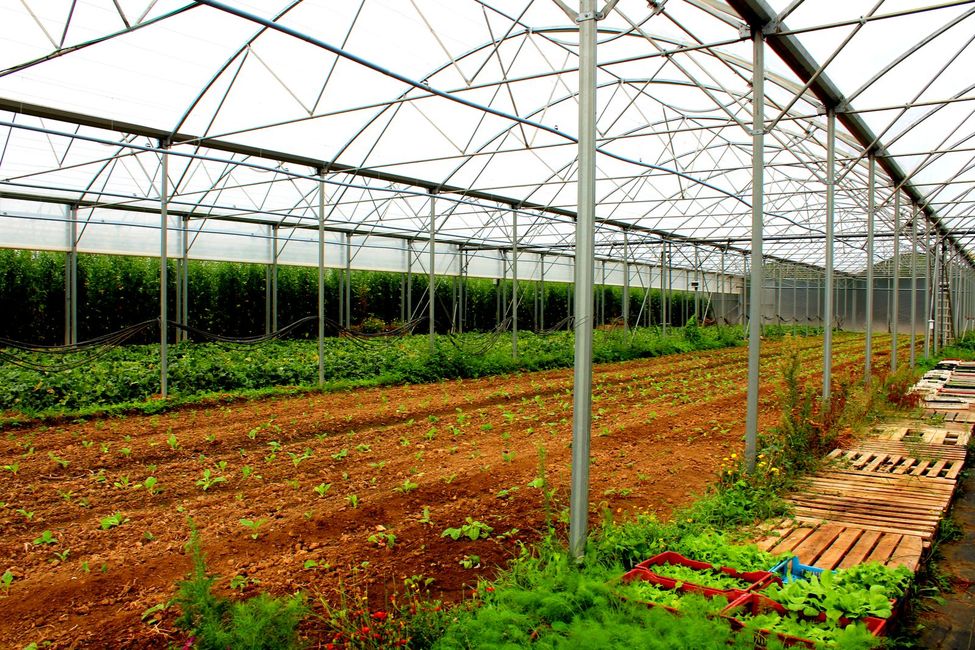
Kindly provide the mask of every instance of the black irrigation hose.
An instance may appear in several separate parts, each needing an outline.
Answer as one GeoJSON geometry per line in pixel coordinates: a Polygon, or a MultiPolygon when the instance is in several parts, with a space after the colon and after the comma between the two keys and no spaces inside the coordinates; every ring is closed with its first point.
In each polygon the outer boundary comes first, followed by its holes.
{"type": "MultiPolygon", "coordinates": [[[[51,372],[60,372],[70,370],[88,365],[117,347],[130,338],[150,327],[158,325],[158,320],[151,320],[125,328],[109,336],[99,337],[102,342],[101,347],[87,346],[87,350],[94,349],[95,351],[80,359],[73,362],[56,364],[41,364],[28,361],[0,349],[0,360],[22,368],[44,373],[51,372]]],[[[27,349],[28,352],[35,351],[27,349]]]]}
{"type": "Polygon", "coordinates": [[[312,315],[304,317],[268,334],[245,337],[229,337],[216,334],[188,325],[184,325],[175,321],[166,321],[170,326],[187,332],[207,341],[226,344],[249,345],[254,345],[278,339],[311,322],[317,322],[317,316],[312,315]]]}
{"type": "Polygon", "coordinates": [[[147,327],[158,323],[158,318],[148,320],[125,327],[120,330],[106,334],[73,344],[59,345],[51,345],[31,344],[0,337],[0,348],[11,348],[27,352],[54,354],[67,354],[95,347],[101,347],[121,337],[130,338],[132,331],[139,332],[147,327]]]}

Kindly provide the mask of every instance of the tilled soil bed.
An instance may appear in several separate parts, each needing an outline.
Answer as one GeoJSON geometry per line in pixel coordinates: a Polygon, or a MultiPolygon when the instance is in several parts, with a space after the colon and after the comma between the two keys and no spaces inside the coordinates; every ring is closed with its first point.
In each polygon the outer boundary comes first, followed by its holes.
{"type": "MultiPolygon", "coordinates": [[[[536,542],[547,522],[541,489],[529,485],[539,474],[539,449],[545,450],[545,478],[554,489],[554,512],[568,504],[571,427],[571,370],[561,370],[484,379],[290,397],[177,410],[157,416],[98,419],[55,426],[8,428],[0,444],[0,573],[9,569],[15,578],[6,593],[0,593],[0,645],[15,648],[45,640],[55,647],[164,648],[186,640],[172,628],[173,610],[142,617],[148,608],[168,601],[191,565],[184,551],[191,518],[200,532],[210,571],[220,574],[219,589],[226,594],[235,575],[245,578],[242,594],[306,592],[312,600],[333,598],[339,586],[368,589],[372,598],[383,599],[411,575],[432,578],[431,593],[450,602],[462,598],[479,576],[489,576],[517,552],[520,542],[536,542]],[[461,526],[469,516],[495,529],[489,540],[456,541],[440,536],[445,528],[461,526]],[[466,569],[460,562],[477,555],[480,564],[466,569]]],[[[598,366],[594,371],[591,506],[594,515],[607,507],[623,514],[646,510],[664,516],[702,492],[713,479],[722,457],[742,448],[747,352],[745,347],[598,366]]],[[[774,392],[783,342],[763,343],[761,427],[772,426],[778,418],[774,392]]],[[[862,367],[863,337],[839,334],[833,348],[836,369],[862,367]]],[[[811,376],[821,371],[822,340],[803,340],[804,371],[811,376]]],[[[876,336],[875,367],[882,367],[890,348],[876,336]]],[[[320,641],[311,625],[306,627],[313,645],[320,641]]]]}

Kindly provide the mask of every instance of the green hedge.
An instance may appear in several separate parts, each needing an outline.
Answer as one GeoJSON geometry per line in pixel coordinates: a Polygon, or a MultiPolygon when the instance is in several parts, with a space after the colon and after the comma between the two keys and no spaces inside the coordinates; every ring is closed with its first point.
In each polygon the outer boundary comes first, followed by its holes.
{"type": "MultiPolygon", "coordinates": [[[[78,265],[78,340],[98,336],[158,316],[159,260],[150,258],[80,254],[78,265]]],[[[1,337],[38,344],[63,343],[64,321],[64,253],[0,250],[0,307],[4,316],[0,330],[1,337]]],[[[225,336],[251,336],[265,332],[266,288],[266,266],[257,264],[189,261],[189,325],[225,336]]],[[[352,272],[351,312],[354,325],[370,317],[391,323],[401,320],[401,287],[405,282],[404,274],[381,272],[352,272]]],[[[278,273],[278,326],[282,326],[317,312],[317,269],[280,265],[278,273]]],[[[464,330],[489,331],[498,323],[498,300],[510,297],[513,283],[473,278],[466,282],[467,308],[464,330]]],[[[544,324],[550,328],[568,315],[569,284],[546,282],[544,294],[544,324]]],[[[436,310],[438,332],[449,331],[456,278],[445,277],[438,280],[436,310]]],[[[622,288],[596,286],[597,318],[603,313],[608,323],[619,319],[622,312],[622,288]]],[[[534,296],[539,287],[535,283],[520,281],[519,328],[537,330],[534,296]]],[[[339,320],[339,272],[330,269],[325,276],[325,310],[328,317],[339,320]]],[[[671,296],[671,324],[680,327],[693,312],[693,293],[673,292],[671,296]]],[[[651,289],[648,304],[650,323],[645,311],[640,323],[650,324],[659,322],[660,292],[651,289]]],[[[418,308],[428,282],[425,275],[412,275],[414,309],[418,308]]],[[[176,263],[169,262],[170,318],[176,314],[176,263]]],[[[633,287],[630,298],[630,316],[635,320],[644,299],[644,289],[633,287]]],[[[312,337],[314,328],[308,328],[295,336],[312,337]]],[[[151,342],[152,334],[146,334],[140,342],[151,342]]]]}

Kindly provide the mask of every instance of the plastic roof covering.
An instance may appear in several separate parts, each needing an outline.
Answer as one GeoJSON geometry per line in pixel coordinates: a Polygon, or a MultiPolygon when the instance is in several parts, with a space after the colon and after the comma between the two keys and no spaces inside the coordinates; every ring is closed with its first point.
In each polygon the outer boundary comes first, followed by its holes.
{"type": "MultiPolygon", "coordinates": [[[[515,217],[521,250],[571,255],[574,238],[578,51],[576,27],[553,0],[267,0],[230,3],[147,0],[2,0],[0,15],[0,197],[78,205],[82,226],[103,224],[102,249],[126,253],[123,238],[158,225],[161,143],[169,147],[170,212],[188,220],[189,240],[208,234],[201,257],[248,259],[241,236],[265,243],[271,226],[313,242],[322,169],[330,242],[351,231],[359,244],[403,251],[403,238],[427,238],[432,196],[436,196],[437,239],[497,259],[511,244],[515,217]]],[[[928,213],[967,255],[975,235],[975,95],[969,71],[975,67],[975,5],[970,1],[933,4],[895,0],[774,0],[761,6],[785,21],[770,30],[766,53],[765,256],[815,267],[824,265],[826,122],[822,100],[776,53],[772,39],[796,41],[824,68],[816,82],[831,81],[848,101],[837,106],[836,270],[856,274],[865,268],[867,145],[898,165],[928,213]],[[862,143],[842,126],[844,115],[858,115],[879,140],[862,143]]],[[[659,265],[663,240],[672,241],[672,263],[742,273],[750,236],[751,140],[751,45],[745,21],[731,6],[753,6],[749,0],[621,0],[599,25],[597,115],[597,256],[619,260],[627,240],[630,260],[659,265]]],[[[50,207],[29,211],[20,203],[1,220],[0,245],[64,246],[63,227],[34,227],[14,214],[52,217],[50,207]]],[[[892,254],[893,189],[878,165],[876,261],[892,254]]],[[[904,198],[901,223],[914,212],[904,198]]]]}

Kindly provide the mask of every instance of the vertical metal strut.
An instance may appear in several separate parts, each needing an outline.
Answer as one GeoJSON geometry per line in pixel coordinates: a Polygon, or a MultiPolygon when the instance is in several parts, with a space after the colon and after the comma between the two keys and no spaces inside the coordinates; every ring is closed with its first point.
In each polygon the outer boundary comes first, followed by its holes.
{"type": "Polygon", "coordinates": [[[161,397],[165,399],[168,395],[168,208],[169,196],[168,173],[168,154],[164,147],[161,153],[160,206],[160,391],[161,397]]]}
{"type": "Polygon", "coordinates": [[[894,227],[892,289],[892,295],[890,299],[892,315],[891,320],[891,349],[890,368],[892,373],[897,370],[897,355],[898,335],[900,278],[900,193],[898,190],[895,195],[894,222],[894,227]]]}
{"type": "Polygon", "coordinates": [[[824,346],[823,371],[823,387],[822,398],[824,402],[830,400],[831,386],[833,317],[833,278],[834,256],[835,202],[835,126],[836,119],[835,110],[829,109],[827,116],[827,162],[825,248],[825,279],[823,310],[824,346]]]}
{"type": "Polygon", "coordinates": [[[753,67],[752,133],[753,137],[752,168],[751,278],[752,293],[749,308],[749,338],[745,446],[746,469],[750,472],[755,471],[757,448],[760,346],[761,332],[761,289],[763,282],[763,250],[762,246],[764,197],[764,112],[765,105],[764,88],[764,37],[761,29],[753,29],[753,67]]]}
{"type": "Polygon", "coordinates": [[[876,199],[875,195],[876,185],[875,157],[872,152],[868,158],[868,209],[867,220],[866,263],[865,330],[865,359],[864,376],[866,385],[870,386],[872,379],[872,342],[874,298],[874,268],[873,264],[874,252],[874,228],[876,205],[876,199]]]}
{"type": "Polygon", "coordinates": [[[569,546],[571,555],[581,560],[585,552],[588,520],[589,470],[590,457],[593,312],[594,258],[596,78],[596,44],[597,30],[595,0],[580,0],[579,31],[579,80],[578,199],[575,238],[574,282],[575,292],[575,341],[573,403],[573,422],[569,546]]]}
{"type": "Polygon", "coordinates": [[[325,320],[325,230],[324,226],[325,216],[325,170],[321,168],[318,172],[319,179],[318,196],[318,338],[318,384],[321,388],[324,384],[324,342],[325,320]]]}

